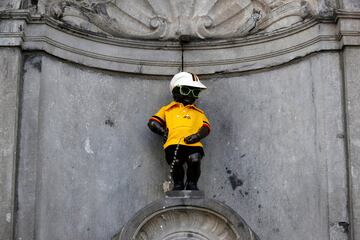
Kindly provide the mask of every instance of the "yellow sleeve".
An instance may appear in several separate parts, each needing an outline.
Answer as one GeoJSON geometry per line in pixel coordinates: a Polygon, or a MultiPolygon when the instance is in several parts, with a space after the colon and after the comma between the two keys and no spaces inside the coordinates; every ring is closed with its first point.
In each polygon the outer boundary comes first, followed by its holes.
{"type": "Polygon", "coordinates": [[[164,126],[166,125],[165,112],[165,107],[162,107],[161,109],[150,118],[150,120],[154,120],[164,125],[164,126]]]}
{"type": "Polygon", "coordinates": [[[208,119],[204,113],[203,116],[203,126],[205,126],[209,128],[210,129],[211,129],[209,120],[208,119]]]}

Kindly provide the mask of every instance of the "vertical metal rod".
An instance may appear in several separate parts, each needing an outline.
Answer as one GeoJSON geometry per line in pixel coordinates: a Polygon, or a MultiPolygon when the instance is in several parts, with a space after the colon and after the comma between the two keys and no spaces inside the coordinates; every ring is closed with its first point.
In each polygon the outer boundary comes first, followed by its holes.
{"type": "Polygon", "coordinates": [[[191,41],[191,37],[188,35],[182,35],[179,37],[179,41],[181,48],[181,71],[184,71],[184,44],[186,44],[190,42],[191,41]]]}
{"type": "Polygon", "coordinates": [[[180,42],[181,48],[181,72],[185,71],[184,70],[184,53],[183,42],[180,42]]]}

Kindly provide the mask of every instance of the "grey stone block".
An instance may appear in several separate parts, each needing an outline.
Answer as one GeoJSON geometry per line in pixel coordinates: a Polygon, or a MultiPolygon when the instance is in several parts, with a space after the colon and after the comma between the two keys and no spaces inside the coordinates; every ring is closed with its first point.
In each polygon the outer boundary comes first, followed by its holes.
{"type": "Polygon", "coordinates": [[[20,49],[14,48],[0,48],[0,130],[0,234],[1,240],[11,240],[13,232],[14,214],[15,179],[17,140],[17,128],[18,114],[19,86],[21,58],[21,54],[20,49]]]}
{"type": "Polygon", "coordinates": [[[25,57],[23,69],[24,74],[23,83],[23,89],[24,89],[22,97],[22,116],[20,126],[21,137],[19,145],[20,145],[18,169],[18,173],[17,177],[18,181],[17,193],[18,199],[17,222],[15,239],[36,239],[35,237],[36,221],[33,219],[37,219],[36,206],[41,202],[37,202],[38,184],[41,178],[40,172],[41,168],[39,160],[38,149],[39,144],[38,140],[39,132],[39,97],[42,63],[42,56],[36,56],[25,57]]]}
{"type": "Polygon", "coordinates": [[[347,130],[348,158],[349,185],[350,197],[349,201],[351,214],[351,237],[356,240],[360,239],[360,103],[360,84],[359,80],[360,72],[359,66],[360,58],[360,48],[356,47],[349,47],[345,49],[343,57],[344,57],[345,95],[347,119],[347,130]]]}

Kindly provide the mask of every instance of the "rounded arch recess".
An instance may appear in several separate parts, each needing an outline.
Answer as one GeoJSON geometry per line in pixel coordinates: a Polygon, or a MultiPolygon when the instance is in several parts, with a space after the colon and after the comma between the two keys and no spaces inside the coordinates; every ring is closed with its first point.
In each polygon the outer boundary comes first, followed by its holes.
{"type": "Polygon", "coordinates": [[[163,199],[153,202],[136,213],[134,217],[127,222],[122,228],[119,234],[113,237],[113,240],[123,240],[127,239],[138,240],[180,240],[184,239],[201,240],[259,240],[256,234],[236,212],[228,206],[222,203],[212,199],[178,199],[163,199]]]}

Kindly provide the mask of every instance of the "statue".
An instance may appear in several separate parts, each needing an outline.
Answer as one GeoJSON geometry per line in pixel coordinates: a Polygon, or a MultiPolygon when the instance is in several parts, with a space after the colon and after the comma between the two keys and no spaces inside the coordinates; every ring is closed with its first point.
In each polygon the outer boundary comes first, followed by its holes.
{"type": "Polygon", "coordinates": [[[198,190],[197,183],[200,176],[200,163],[204,155],[203,146],[200,140],[206,137],[210,132],[210,125],[205,113],[194,104],[199,95],[202,90],[206,89],[206,86],[201,83],[197,75],[186,72],[180,72],[173,77],[170,83],[170,90],[173,96],[174,101],[163,107],[149,119],[148,126],[150,130],[159,135],[164,137],[164,144],[163,146],[167,163],[170,165],[170,175],[173,186],[173,190],[198,190]],[[184,174],[185,176],[184,166],[185,162],[187,166],[186,178],[186,182],[184,185],[184,174]]]}

